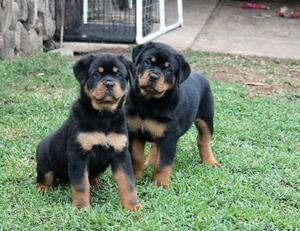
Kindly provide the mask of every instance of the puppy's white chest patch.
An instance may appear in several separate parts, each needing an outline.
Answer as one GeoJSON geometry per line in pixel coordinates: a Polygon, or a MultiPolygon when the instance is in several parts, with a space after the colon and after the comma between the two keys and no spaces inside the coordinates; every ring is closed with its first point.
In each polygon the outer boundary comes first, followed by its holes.
{"type": "Polygon", "coordinates": [[[126,135],[112,132],[113,133],[106,134],[98,132],[81,132],[80,134],[79,132],[77,139],[81,146],[83,150],[87,151],[92,150],[93,146],[100,145],[106,147],[110,147],[110,146],[117,152],[121,152],[127,146],[128,140],[126,135]]]}

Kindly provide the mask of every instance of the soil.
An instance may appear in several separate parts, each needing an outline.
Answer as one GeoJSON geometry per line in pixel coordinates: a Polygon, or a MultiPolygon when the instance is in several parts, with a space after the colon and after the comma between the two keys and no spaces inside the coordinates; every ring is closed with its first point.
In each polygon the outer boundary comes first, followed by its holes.
{"type": "MultiPolygon", "coordinates": [[[[254,97],[258,95],[269,96],[280,94],[300,94],[300,65],[298,61],[295,64],[291,61],[284,61],[276,63],[272,60],[264,59],[266,60],[260,58],[258,62],[254,57],[253,60],[249,59],[249,63],[245,65],[224,65],[217,62],[219,64],[212,64],[210,65],[207,77],[211,80],[218,80],[224,82],[231,82],[229,81],[237,82],[246,86],[249,91],[250,96],[254,97]]],[[[194,63],[192,64],[192,68],[203,70],[200,66],[194,63]]]]}
{"type": "Polygon", "coordinates": [[[248,70],[244,70],[244,68],[232,68],[228,69],[223,67],[218,68],[216,67],[213,71],[212,76],[209,78],[212,79],[219,80],[225,82],[234,81],[240,83],[244,85],[249,89],[250,95],[272,95],[280,93],[289,93],[300,92],[300,77],[300,72],[296,73],[287,71],[280,76],[274,76],[270,82],[265,76],[260,74],[254,73],[248,70]],[[297,79],[296,74],[299,76],[297,79]],[[285,78],[281,77],[285,75],[285,78]]]}

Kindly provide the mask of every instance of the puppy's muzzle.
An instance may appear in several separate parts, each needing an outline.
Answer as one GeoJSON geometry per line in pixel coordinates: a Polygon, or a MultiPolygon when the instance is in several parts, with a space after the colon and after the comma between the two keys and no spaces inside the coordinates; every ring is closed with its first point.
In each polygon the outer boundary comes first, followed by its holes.
{"type": "Polygon", "coordinates": [[[105,102],[110,103],[114,103],[118,100],[116,96],[115,98],[114,88],[116,84],[114,81],[107,81],[104,83],[105,87],[105,94],[103,100],[105,102]]]}
{"type": "Polygon", "coordinates": [[[107,104],[105,103],[113,104],[117,102],[119,98],[116,94],[115,90],[116,84],[116,82],[112,80],[107,80],[99,84],[98,85],[94,91],[92,92],[92,96],[96,103],[99,104],[107,104]]]}

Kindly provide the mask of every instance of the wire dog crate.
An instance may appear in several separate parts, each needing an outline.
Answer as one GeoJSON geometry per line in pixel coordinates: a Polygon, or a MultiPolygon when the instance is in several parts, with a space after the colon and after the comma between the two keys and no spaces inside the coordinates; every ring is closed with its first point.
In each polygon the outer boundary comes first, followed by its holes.
{"type": "Polygon", "coordinates": [[[64,13],[62,15],[61,0],[56,0],[55,8],[56,16],[56,27],[55,38],[60,39],[61,24],[63,23],[63,33],[64,41],[108,42],[129,43],[136,43],[140,44],[149,41],[162,34],[181,26],[183,24],[182,9],[182,0],[65,0],[64,13]]]}

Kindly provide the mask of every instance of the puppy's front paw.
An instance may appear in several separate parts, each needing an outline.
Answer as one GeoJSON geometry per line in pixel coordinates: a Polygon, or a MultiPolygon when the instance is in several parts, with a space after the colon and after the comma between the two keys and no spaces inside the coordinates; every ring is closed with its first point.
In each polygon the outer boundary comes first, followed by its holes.
{"type": "Polygon", "coordinates": [[[48,192],[53,190],[52,186],[42,184],[38,184],[37,189],[38,192],[41,193],[48,192]]]}
{"type": "Polygon", "coordinates": [[[169,181],[171,173],[171,166],[165,166],[159,171],[156,169],[154,173],[153,180],[153,184],[157,186],[161,187],[165,189],[167,189],[169,185],[169,181]]]}
{"type": "Polygon", "coordinates": [[[154,185],[158,187],[162,187],[163,189],[167,189],[169,186],[168,182],[162,179],[154,179],[153,182],[154,185]]]}
{"type": "Polygon", "coordinates": [[[221,167],[221,163],[220,165],[216,160],[210,160],[202,162],[207,165],[209,165],[216,168],[221,167]]]}
{"type": "Polygon", "coordinates": [[[134,174],[134,178],[135,176],[136,181],[140,181],[142,177],[143,173],[143,171],[135,171],[134,174]]]}
{"type": "Polygon", "coordinates": [[[143,208],[143,206],[138,202],[134,203],[128,203],[123,206],[125,210],[130,211],[136,211],[143,208]]]}
{"type": "Polygon", "coordinates": [[[89,210],[90,208],[90,204],[84,201],[78,200],[77,201],[73,201],[72,206],[72,207],[80,209],[89,210]]]}

